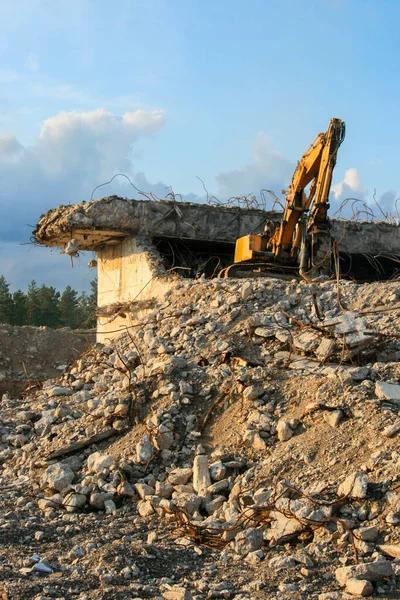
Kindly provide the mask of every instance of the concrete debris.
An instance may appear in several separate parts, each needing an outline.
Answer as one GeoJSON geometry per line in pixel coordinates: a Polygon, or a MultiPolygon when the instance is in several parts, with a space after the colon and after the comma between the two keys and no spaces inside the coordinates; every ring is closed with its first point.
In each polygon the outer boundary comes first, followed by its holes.
{"type": "Polygon", "coordinates": [[[353,309],[345,314],[337,303],[336,282],[322,282],[315,293],[321,309],[318,318],[314,313],[309,284],[274,280],[201,280],[188,282],[177,279],[166,298],[143,314],[118,340],[92,346],[56,379],[45,381],[42,388],[20,398],[4,397],[0,404],[0,530],[3,534],[2,567],[7,576],[2,583],[9,597],[35,598],[39,592],[55,598],[76,595],[80,600],[99,597],[140,598],[231,598],[235,599],[285,597],[331,599],[349,595],[391,597],[400,583],[399,550],[400,496],[398,486],[400,455],[398,447],[399,418],[395,387],[399,377],[400,345],[389,310],[365,315],[371,296],[384,306],[387,297],[398,292],[399,283],[342,286],[342,305],[353,309]],[[32,554],[47,569],[33,572],[32,554]],[[290,337],[276,334],[282,321],[290,337]],[[30,549],[22,559],[21,547],[30,549]]]}

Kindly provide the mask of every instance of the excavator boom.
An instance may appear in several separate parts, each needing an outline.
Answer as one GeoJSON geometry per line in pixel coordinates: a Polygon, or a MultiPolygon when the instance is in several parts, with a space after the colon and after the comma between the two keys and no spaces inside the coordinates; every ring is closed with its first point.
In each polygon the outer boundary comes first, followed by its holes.
{"type": "MultiPolygon", "coordinates": [[[[338,150],[345,136],[345,125],[342,120],[331,118],[327,131],[318,135],[304,154],[296,167],[286,198],[286,204],[281,221],[273,232],[269,231],[261,235],[251,234],[237,240],[234,261],[243,265],[257,263],[258,267],[264,266],[264,270],[274,270],[275,265],[280,271],[297,269],[301,273],[311,273],[315,277],[317,267],[323,253],[328,256],[330,239],[329,233],[330,225],[328,217],[329,195],[333,171],[336,163],[338,150]],[[307,194],[306,187],[310,186],[307,194]]],[[[320,274],[325,274],[328,270],[326,265],[320,270],[320,274]]]]}

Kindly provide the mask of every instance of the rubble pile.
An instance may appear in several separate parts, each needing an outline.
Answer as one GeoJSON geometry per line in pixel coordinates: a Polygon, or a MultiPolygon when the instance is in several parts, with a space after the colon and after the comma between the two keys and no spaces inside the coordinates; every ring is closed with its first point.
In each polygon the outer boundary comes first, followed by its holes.
{"type": "Polygon", "coordinates": [[[399,312],[400,284],[392,282],[359,285],[351,282],[313,284],[266,279],[254,280],[178,280],[163,301],[109,345],[95,345],[75,361],[58,380],[48,380],[40,391],[17,401],[4,396],[0,404],[0,574],[5,598],[78,598],[82,600],[105,598],[201,599],[206,598],[316,598],[323,600],[359,596],[393,597],[400,583],[400,384],[400,338],[396,324],[399,312]]]}

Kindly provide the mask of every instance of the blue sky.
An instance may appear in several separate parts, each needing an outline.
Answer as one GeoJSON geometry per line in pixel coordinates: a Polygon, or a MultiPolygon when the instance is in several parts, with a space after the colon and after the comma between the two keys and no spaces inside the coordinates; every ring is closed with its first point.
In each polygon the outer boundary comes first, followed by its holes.
{"type": "MultiPolygon", "coordinates": [[[[374,188],[387,211],[400,190],[397,165],[400,122],[398,114],[399,80],[398,76],[400,3],[396,0],[150,0],[117,0],[113,3],[102,0],[18,0],[0,3],[0,203],[4,218],[0,226],[0,269],[15,290],[33,279],[62,288],[68,282],[83,290],[94,275],[86,266],[86,256],[72,273],[68,259],[48,250],[19,245],[29,239],[28,223],[33,225],[44,210],[66,203],[88,200],[94,187],[122,169],[140,186],[162,193],[169,186],[181,194],[204,196],[199,176],[220,199],[270,188],[278,193],[289,184],[295,164],[317,133],[325,130],[331,116],[343,118],[347,125],[347,137],[341,148],[334,176],[332,204],[352,195],[371,202],[374,188]]],[[[132,197],[131,189],[117,181],[101,190],[101,195],[117,193],[132,197]]]]}

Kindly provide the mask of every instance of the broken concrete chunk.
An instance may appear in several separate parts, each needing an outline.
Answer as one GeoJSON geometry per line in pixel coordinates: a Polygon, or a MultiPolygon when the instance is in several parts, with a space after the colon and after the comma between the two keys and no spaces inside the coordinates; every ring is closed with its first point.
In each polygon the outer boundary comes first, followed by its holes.
{"type": "Polygon", "coordinates": [[[339,424],[342,420],[343,418],[343,414],[341,410],[336,410],[334,411],[329,411],[324,413],[323,417],[326,423],[327,422],[332,428],[337,428],[339,424]]]}
{"type": "Polygon", "coordinates": [[[383,399],[389,400],[397,403],[398,401],[400,404],[400,385],[380,381],[376,383],[375,388],[375,392],[378,398],[383,399]]]}
{"type": "Polygon", "coordinates": [[[343,483],[339,486],[338,491],[338,495],[343,496],[350,496],[356,498],[367,498],[368,477],[366,473],[353,473],[347,477],[343,483]]]}
{"type": "Polygon", "coordinates": [[[385,437],[392,437],[397,434],[400,430],[400,421],[386,427],[382,432],[385,437]]]}
{"type": "Polygon", "coordinates": [[[352,595],[366,597],[372,595],[373,591],[373,586],[371,582],[367,580],[358,579],[354,578],[350,578],[346,583],[346,589],[345,587],[346,592],[352,595]]]}
{"type": "Polygon", "coordinates": [[[324,338],[320,343],[316,349],[315,354],[319,360],[324,361],[326,361],[332,354],[335,348],[335,341],[331,339],[327,338],[324,338]]]}
{"type": "Polygon", "coordinates": [[[233,548],[236,552],[242,556],[246,556],[251,552],[253,552],[261,548],[263,544],[263,534],[261,530],[257,528],[249,528],[244,531],[240,532],[239,533],[231,544],[233,548]]]}
{"type": "Polygon", "coordinates": [[[339,568],[335,570],[335,576],[338,582],[343,586],[345,586],[348,580],[354,578],[360,580],[366,580],[372,582],[378,581],[386,577],[390,577],[394,574],[392,564],[390,561],[386,560],[376,561],[376,562],[353,565],[339,568]]]}
{"type": "Polygon", "coordinates": [[[69,487],[75,477],[74,471],[68,466],[60,463],[56,463],[48,467],[45,472],[42,480],[45,485],[58,491],[61,491],[69,487]]]}
{"type": "Polygon", "coordinates": [[[168,481],[171,485],[175,486],[180,485],[185,485],[191,478],[193,472],[191,468],[178,468],[168,473],[168,481]]]}
{"type": "Polygon", "coordinates": [[[143,464],[147,464],[153,458],[154,454],[154,450],[152,445],[150,441],[150,438],[148,434],[144,434],[142,439],[136,446],[136,457],[138,462],[143,464]]]}
{"type": "Polygon", "coordinates": [[[206,455],[203,454],[195,456],[193,466],[193,486],[200,496],[205,496],[207,492],[207,488],[211,485],[211,480],[208,465],[208,459],[206,455]]]}
{"type": "Polygon", "coordinates": [[[390,556],[397,559],[400,559],[400,545],[380,545],[379,548],[382,552],[388,556],[390,556]]]}
{"type": "Polygon", "coordinates": [[[115,461],[113,457],[109,455],[103,454],[100,452],[95,452],[89,456],[87,460],[87,467],[89,472],[95,473],[99,473],[105,469],[109,468],[115,464],[115,461]]]}
{"type": "Polygon", "coordinates": [[[290,439],[294,434],[293,430],[290,426],[288,421],[284,419],[282,419],[278,421],[277,426],[277,431],[278,439],[281,441],[286,441],[290,439]]]}
{"type": "Polygon", "coordinates": [[[189,590],[183,587],[175,586],[164,592],[163,591],[162,597],[166,600],[192,600],[193,597],[189,590]]]}

